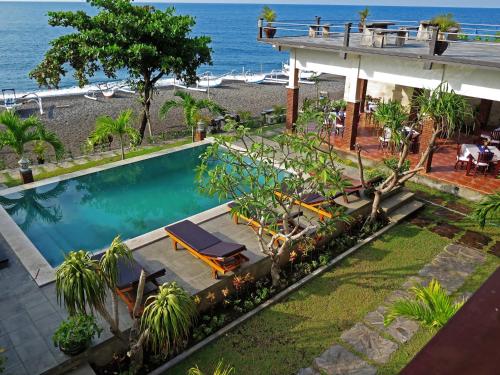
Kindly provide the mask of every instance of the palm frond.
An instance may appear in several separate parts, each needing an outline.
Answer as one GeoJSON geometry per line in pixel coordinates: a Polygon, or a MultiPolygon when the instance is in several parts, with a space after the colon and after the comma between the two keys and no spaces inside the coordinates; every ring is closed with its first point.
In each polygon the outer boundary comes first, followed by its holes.
{"type": "Polygon", "coordinates": [[[480,227],[483,228],[488,224],[500,224],[500,191],[493,194],[485,196],[483,200],[477,205],[472,215],[473,219],[477,222],[480,227]]]}
{"type": "Polygon", "coordinates": [[[131,262],[133,258],[131,250],[124,244],[119,235],[113,239],[113,240],[110,246],[106,251],[100,260],[100,267],[111,289],[115,288],[117,284],[119,271],[118,269],[120,261],[125,260],[123,261],[131,262]]]}

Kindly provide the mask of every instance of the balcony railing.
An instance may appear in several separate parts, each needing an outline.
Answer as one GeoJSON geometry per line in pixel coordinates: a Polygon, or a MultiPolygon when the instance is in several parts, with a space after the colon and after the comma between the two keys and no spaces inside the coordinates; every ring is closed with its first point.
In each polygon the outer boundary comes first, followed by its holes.
{"type": "Polygon", "coordinates": [[[428,55],[442,54],[449,45],[465,47],[474,46],[478,47],[483,46],[486,54],[493,47],[500,60],[500,25],[494,24],[483,24],[461,23],[459,28],[451,28],[447,31],[440,31],[428,21],[376,20],[370,20],[366,22],[364,27],[360,27],[349,20],[323,20],[317,16],[315,21],[311,22],[305,21],[289,21],[283,20],[267,23],[262,18],[258,22],[258,40],[269,40],[273,38],[291,38],[298,37],[303,38],[318,39],[331,42],[335,45],[345,47],[371,47],[375,48],[394,47],[403,48],[407,46],[428,48],[428,55]]]}

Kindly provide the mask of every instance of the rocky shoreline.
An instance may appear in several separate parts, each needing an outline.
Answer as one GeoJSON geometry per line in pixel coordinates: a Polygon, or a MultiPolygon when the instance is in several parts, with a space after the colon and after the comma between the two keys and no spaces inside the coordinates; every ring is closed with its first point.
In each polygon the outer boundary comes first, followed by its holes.
{"type": "MultiPolygon", "coordinates": [[[[98,116],[106,115],[114,117],[124,110],[129,108],[133,109],[138,118],[141,108],[136,94],[117,92],[113,98],[109,99],[99,97],[97,101],[89,100],[82,95],[74,96],[43,98],[44,115],[40,115],[36,104],[30,103],[18,108],[18,112],[23,118],[33,114],[39,116],[49,129],[55,132],[60,138],[64,144],[67,152],[67,157],[75,157],[84,154],[83,144],[95,125],[95,121],[98,116]]],[[[257,116],[264,110],[269,109],[276,105],[286,105],[286,89],[284,85],[266,84],[255,85],[238,82],[224,82],[224,85],[210,90],[210,98],[229,110],[233,112],[248,111],[257,116]]],[[[152,129],[155,136],[174,130],[185,130],[182,118],[182,111],[178,109],[173,110],[166,120],[160,120],[158,114],[159,108],[165,101],[173,98],[174,88],[159,89],[152,105],[152,129]]],[[[319,90],[328,92],[331,98],[342,98],[344,87],[344,82],[342,78],[330,76],[321,80],[319,84],[319,90]]],[[[7,147],[0,151],[0,166],[7,167],[15,166],[17,157],[7,147]]],[[[301,99],[316,96],[316,86],[303,84],[300,91],[301,99]]],[[[197,98],[207,97],[207,93],[192,91],[188,91],[197,98]]],[[[151,141],[145,138],[145,143],[151,141]]],[[[119,147],[113,143],[113,148],[119,147]]]]}

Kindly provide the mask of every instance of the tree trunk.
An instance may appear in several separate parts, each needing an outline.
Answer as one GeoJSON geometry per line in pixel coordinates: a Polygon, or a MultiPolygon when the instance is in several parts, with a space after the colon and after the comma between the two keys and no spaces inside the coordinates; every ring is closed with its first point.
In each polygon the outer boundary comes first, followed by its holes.
{"type": "Polygon", "coordinates": [[[271,256],[270,254],[271,262],[271,268],[270,273],[272,280],[272,286],[276,288],[280,286],[280,279],[281,281],[280,274],[280,256],[277,254],[272,254],[271,256]]]}
{"type": "Polygon", "coordinates": [[[112,318],[106,308],[102,307],[96,310],[98,311],[98,312],[103,318],[110,326],[110,330],[114,336],[124,343],[127,343],[127,339],[124,334],[120,331],[116,321],[112,318]]]}
{"type": "Polygon", "coordinates": [[[373,200],[371,213],[369,218],[369,222],[375,222],[378,218],[380,207],[381,202],[382,192],[378,190],[375,190],[374,194],[374,198],[373,200]]]}
{"type": "Polygon", "coordinates": [[[141,140],[143,140],[146,130],[146,126],[148,127],[149,135],[152,136],[152,132],[150,118],[150,112],[151,102],[153,94],[153,86],[146,78],[144,86],[144,91],[143,96],[141,101],[143,106],[143,111],[141,117],[140,127],[139,131],[141,136],[141,140]]]}
{"type": "Polygon", "coordinates": [[[120,135],[120,139],[121,153],[121,159],[124,160],[125,158],[124,145],[123,141],[123,137],[124,136],[120,135]]]}

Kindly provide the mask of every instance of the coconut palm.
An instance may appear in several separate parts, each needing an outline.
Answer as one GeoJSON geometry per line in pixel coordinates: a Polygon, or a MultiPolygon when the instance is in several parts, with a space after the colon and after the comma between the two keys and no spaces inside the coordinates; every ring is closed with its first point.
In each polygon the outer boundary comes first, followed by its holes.
{"type": "Polygon", "coordinates": [[[389,313],[384,320],[384,324],[388,325],[394,321],[397,317],[406,317],[417,321],[430,328],[440,328],[445,325],[448,321],[463,305],[465,301],[455,302],[452,299],[441,286],[438,281],[433,279],[426,287],[420,285],[409,289],[415,295],[415,299],[403,299],[395,302],[393,306],[389,309],[389,313]]]}
{"type": "Polygon", "coordinates": [[[197,313],[196,305],[188,293],[174,282],[167,283],[159,287],[158,294],[148,297],[144,311],[141,320],[141,330],[148,333],[148,341],[153,351],[157,353],[162,352],[167,354],[172,353],[182,348],[184,342],[188,339],[191,326],[196,321],[197,313]]]}
{"type": "Polygon", "coordinates": [[[26,145],[40,141],[52,146],[55,153],[56,158],[59,159],[64,155],[64,146],[55,133],[47,130],[41,120],[35,116],[31,116],[25,120],[21,119],[17,113],[9,111],[5,111],[0,114],[0,125],[4,126],[3,130],[0,129],[0,150],[6,147],[10,147],[20,158],[19,164],[22,170],[28,170],[29,161],[26,157],[26,145]]]}
{"type": "MultiPolygon", "coordinates": [[[[230,375],[234,373],[234,367],[233,367],[229,365],[224,365],[224,361],[223,359],[218,362],[218,363],[213,373],[213,375],[230,375]]],[[[197,367],[199,366],[196,366],[189,369],[187,375],[204,375],[204,373],[197,367]]]]}
{"type": "Polygon", "coordinates": [[[197,99],[188,93],[179,91],[173,94],[180,99],[180,101],[173,99],[165,102],[160,109],[160,117],[164,119],[173,108],[182,108],[183,110],[185,124],[192,130],[192,140],[194,143],[194,130],[200,117],[201,111],[205,109],[212,113],[223,114],[225,109],[210,99],[197,99]]]}
{"type": "Polygon", "coordinates": [[[118,117],[114,119],[109,116],[101,116],[97,118],[95,130],[91,134],[88,139],[88,143],[93,147],[98,144],[102,144],[108,141],[110,136],[117,136],[119,140],[121,149],[121,156],[122,160],[125,159],[125,139],[128,138],[130,145],[133,146],[139,144],[141,140],[140,132],[132,126],[133,110],[127,110],[120,113],[118,117]]]}
{"type": "Polygon", "coordinates": [[[493,194],[485,196],[483,200],[477,205],[473,213],[473,217],[482,229],[488,224],[494,224],[498,225],[500,222],[500,191],[493,194]]]}

